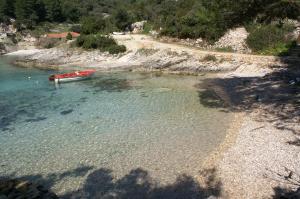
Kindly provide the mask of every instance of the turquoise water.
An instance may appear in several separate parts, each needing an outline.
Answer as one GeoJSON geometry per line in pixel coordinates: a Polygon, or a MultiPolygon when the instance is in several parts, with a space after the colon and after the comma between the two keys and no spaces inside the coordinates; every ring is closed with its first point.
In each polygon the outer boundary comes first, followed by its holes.
{"type": "Polygon", "coordinates": [[[63,84],[58,87],[47,81],[48,76],[54,71],[47,71],[14,67],[2,59],[0,65],[0,176],[23,177],[45,184],[59,194],[70,192],[80,189],[84,184],[91,173],[100,169],[109,169],[115,179],[121,178],[134,169],[140,168],[148,172],[151,177],[158,183],[171,183],[181,174],[196,176],[202,162],[218,145],[224,139],[226,130],[233,116],[220,110],[205,107],[200,103],[199,96],[200,90],[194,86],[200,83],[204,77],[168,75],[158,75],[147,73],[112,72],[108,73],[98,72],[92,80],[63,84]]]}

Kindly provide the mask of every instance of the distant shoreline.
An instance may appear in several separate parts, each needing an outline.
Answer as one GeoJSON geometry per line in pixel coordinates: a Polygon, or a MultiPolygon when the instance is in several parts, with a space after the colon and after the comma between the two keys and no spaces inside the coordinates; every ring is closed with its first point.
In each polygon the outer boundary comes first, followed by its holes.
{"type": "Polygon", "coordinates": [[[127,46],[128,52],[117,55],[112,55],[95,50],[91,51],[86,51],[80,48],[60,47],[48,49],[44,49],[22,50],[7,54],[4,56],[13,56],[17,57],[16,64],[26,67],[31,67],[57,69],[71,68],[75,66],[81,68],[93,68],[99,70],[130,70],[153,71],[157,71],[180,74],[199,74],[205,72],[226,72],[235,71],[240,68],[247,69],[242,71],[243,75],[260,76],[270,71],[269,66],[277,66],[282,64],[278,57],[270,56],[263,56],[244,54],[228,53],[205,51],[178,44],[163,43],[152,39],[151,37],[144,35],[115,35],[114,37],[118,43],[127,46]]]}

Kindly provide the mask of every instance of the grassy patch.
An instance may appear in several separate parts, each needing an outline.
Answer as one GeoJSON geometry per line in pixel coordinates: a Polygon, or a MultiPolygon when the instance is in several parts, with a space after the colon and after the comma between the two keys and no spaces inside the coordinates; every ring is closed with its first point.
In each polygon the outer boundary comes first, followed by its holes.
{"type": "Polygon", "coordinates": [[[210,62],[216,62],[217,60],[216,56],[212,55],[206,55],[203,59],[203,61],[210,62]]]}

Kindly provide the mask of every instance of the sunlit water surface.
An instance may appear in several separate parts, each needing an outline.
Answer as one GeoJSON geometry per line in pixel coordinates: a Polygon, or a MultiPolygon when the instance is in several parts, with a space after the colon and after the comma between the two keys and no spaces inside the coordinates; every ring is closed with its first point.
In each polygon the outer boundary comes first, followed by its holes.
{"type": "Polygon", "coordinates": [[[0,176],[23,177],[45,184],[57,193],[62,194],[76,190],[81,188],[92,173],[100,169],[105,169],[116,179],[122,178],[133,170],[139,168],[147,173],[158,183],[171,183],[181,174],[196,176],[202,162],[222,141],[232,118],[230,114],[202,105],[199,99],[202,91],[194,85],[199,84],[204,77],[148,74],[119,72],[115,73],[99,73],[91,80],[64,84],[57,88],[46,79],[53,71],[19,68],[8,64],[2,59],[0,65],[0,176]]]}

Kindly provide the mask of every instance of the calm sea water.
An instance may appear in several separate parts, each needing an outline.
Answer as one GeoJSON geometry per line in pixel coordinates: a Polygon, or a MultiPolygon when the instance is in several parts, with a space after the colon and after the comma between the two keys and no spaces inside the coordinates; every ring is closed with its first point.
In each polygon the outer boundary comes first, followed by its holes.
{"type": "Polygon", "coordinates": [[[114,73],[97,73],[93,80],[63,84],[57,88],[46,79],[54,71],[47,71],[14,67],[2,59],[0,65],[0,176],[19,177],[29,179],[42,183],[59,194],[80,190],[96,171],[105,171],[114,179],[120,179],[134,171],[143,171],[158,183],[171,183],[180,175],[196,176],[202,162],[224,139],[226,130],[233,116],[219,110],[206,107],[201,104],[199,98],[201,91],[193,85],[199,84],[204,77],[196,77],[184,76],[118,72],[114,73]]]}

